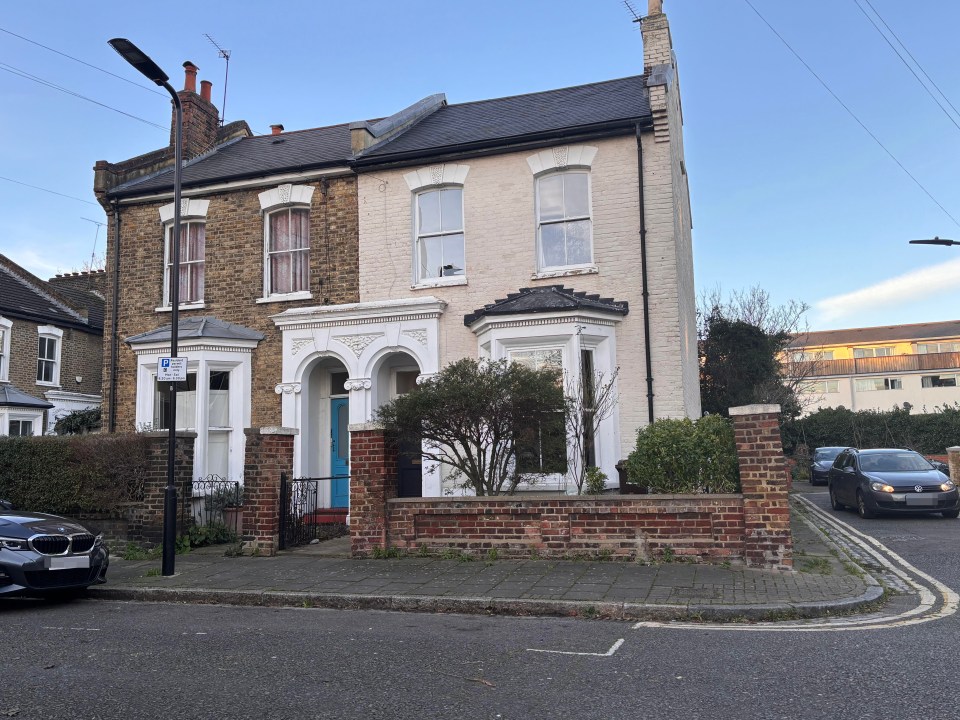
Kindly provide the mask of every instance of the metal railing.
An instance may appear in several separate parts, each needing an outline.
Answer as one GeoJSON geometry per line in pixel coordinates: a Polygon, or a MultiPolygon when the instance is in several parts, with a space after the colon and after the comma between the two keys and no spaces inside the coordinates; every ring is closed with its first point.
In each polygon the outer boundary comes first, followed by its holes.
{"type": "MultiPolygon", "coordinates": [[[[206,526],[214,524],[220,524],[229,525],[236,522],[232,517],[228,519],[230,509],[240,507],[242,503],[242,486],[239,481],[231,480],[212,474],[205,477],[192,480],[190,491],[190,509],[192,524],[200,526],[206,526]]],[[[235,532],[239,533],[239,528],[235,528],[235,532]]]]}
{"type": "Polygon", "coordinates": [[[337,480],[349,481],[349,476],[337,476],[318,478],[288,478],[286,473],[281,473],[279,520],[279,549],[308,544],[314,540],[324,540],[344,535],[348,532],[346,521],[347,507],[333,508],[324,506],[324,502],[332,496],[332,483],[337,480]]]}

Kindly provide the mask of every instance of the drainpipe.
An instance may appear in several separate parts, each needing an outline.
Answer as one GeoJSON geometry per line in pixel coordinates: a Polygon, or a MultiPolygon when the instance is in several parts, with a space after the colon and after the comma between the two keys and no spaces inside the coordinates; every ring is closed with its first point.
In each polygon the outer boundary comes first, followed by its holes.
{"type": "Polygon", "coordinates": [[[114,433],[116,429],[116,394],[117,382],[116,375],[118,363],[118,316],[119,298],[120,240],[120,221],[119,202],[116,198],[113,202],[114,220],[114,252],[111,333],[111,346],[109,400],[108,433],[114,433]]]}
{"type": "Polygon", "coordinates": [[[648,423],[654,423],[654,401],[651,346],[649,293],[648,278],[648,269],[646,241],[643,164],[643,157],[641,137],[641,127],[637,124],[636,129],[638,168],[639,204],[641,267],[642,265],[642,296],[646,374],[648,417],[648,423]]]}

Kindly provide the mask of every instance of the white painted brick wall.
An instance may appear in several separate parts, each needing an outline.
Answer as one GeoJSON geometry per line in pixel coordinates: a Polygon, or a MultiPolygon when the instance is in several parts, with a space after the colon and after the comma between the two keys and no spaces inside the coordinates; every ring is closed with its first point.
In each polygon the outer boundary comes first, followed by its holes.
{"type": "MultiPolygon", "coordinates": [[[[525,287],[554,284],[630,302],[630,311],[618,328],[617,340],[620,368],[620,425],[623,456],[632,449],[637,429],[646,424],[647,414],[642,308],[636,140],[634,136],[588,142],[598,148],[591,171],[594,256],[599,273],[564,278],[531,279],[536,269],[534,179],[526,160],[531,151],[461,161],[470,167],[463,190],[467,285],[412,290],[413,196],[402,176],[413,168],[359,175],[360,301],[435,295],[449,303],[440,324],[440,357],[442,365],[463,356],[478,356],[477,337],[463,325],[463,315],[525,287]]],[[[699,415],[699,387],[696,375],[696,347],[691,355],[687,316],[694,300],[689,235],[679,232],[674,210],[675,188],[672,143],[654,143],[651,132],[643,138],[651,306],[651,339],[654,374],[655,410],[657,418],[699,415]]]]}

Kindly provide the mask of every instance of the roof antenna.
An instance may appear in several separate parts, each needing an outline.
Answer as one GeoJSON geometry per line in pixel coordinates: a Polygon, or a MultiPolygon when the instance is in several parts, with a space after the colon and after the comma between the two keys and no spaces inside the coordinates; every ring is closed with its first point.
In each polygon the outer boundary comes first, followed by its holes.
{"type": "Polygon", "coordinates": [[[106,226],[106,223],[105,223],[90,219],[81,217],[80,219],[93,223],[97,226],[95,234],[95,238],[92,252],[91,254],[90,269],[93,270],[96,264],[96,249],[98,238],[100,228],[106,226]]]}
{"type": "Polygon", "coordinates": [[[633,22],[640,23],[642,20],[629,0],[623,0],[623,4],[633,17],[633,22]]]}
{"type": "Polygon", "coordinates": [[[225,111],[226,106],[227,86],[229,71],[229,63],[231,52],[220,47],[214,39],[208,34],[204,33],[204,35],[209,41],[218,51],[218,56],[225,59],[226,64],[223,99],[222,103],[220,124],[224,126],[226,114],[225,111]]]}

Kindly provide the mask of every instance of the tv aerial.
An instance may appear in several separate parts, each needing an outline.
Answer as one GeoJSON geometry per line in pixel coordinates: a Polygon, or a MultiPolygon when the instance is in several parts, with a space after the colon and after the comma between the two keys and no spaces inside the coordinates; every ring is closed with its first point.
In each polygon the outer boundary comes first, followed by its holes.
{"type": "Polygon", "coordinates": [[[229,64],[231,51],[221,48],[211,35],[204,33],[204,35],[208,40],[218,51],[218,56],[224,59],[226,64],[224,84],[223,99],[221,109],[221,125],[225,124],[226,111],[227,86],[229,71],[229,64]]]}

